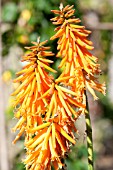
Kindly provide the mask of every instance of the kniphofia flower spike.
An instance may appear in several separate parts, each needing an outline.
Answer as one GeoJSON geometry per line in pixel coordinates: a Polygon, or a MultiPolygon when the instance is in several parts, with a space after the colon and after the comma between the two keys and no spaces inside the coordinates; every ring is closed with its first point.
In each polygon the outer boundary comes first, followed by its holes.
{"type": "MultiPolygon", "coordinates": [[[[47,70],[51,71],[55,73],[56,71],[52,69],[49,65],[53,61],[45,58],[48,56],[53,56],[53,53],[50,51],[46,51],[51,48],[44,46],[47,41],[40,43],[39,38],[37,42],[33,42],[34,46],[26,47],[26,49],[31,50],[28,54],[22,57],[22,62],[26,61],[28,63],[24,66],[22,70],[16,73],[19,76],[13,82],[20,82],[20,85],[13,94],[15,97],[14,105],[15,109],[15,117],[19,119],[16,125],[13,129],[13,131],[20,130],[20,131],[13,142],[14,144],[18,140],[23,133],[25,134],[25,147],[27,151],[27,156],[25,160],[23,160],[26,165],[26,169],[36,170],[41,169],[51,169],[51,164],[57,169],[62,168],[64,165],[61,160],[65,157],[65,155],[70,149],[70,143],[75,144],[75,138],[73,132],[77,132],[75,125],[75,121],[81,113],[81,108],[85,108],[85,106],[77,100],[76,93],[69,89],[65,85],[61,84],[59,79],[54,80],[54,78],[48,74],[47,70]]],[[[65,78],[69,80],[69,77],[65,78]]]]}
{"type": "Polygon", "coordinates": [[[22,70],[16,73],[19,76],[13,81],[16,82],[20,82],[20,85],[15,91],[12,95],[16,96],[15,97],[15,102],[14,100],[13,105],[15,108],[15,117],[19,119],[18,123],[16,125],[13,129],[13,131],[20,130],[20,131],[16,138],[14,141],[14,144],[16,141],[22,134],[25,131],[26,127],[33,127],[37,125],[40,114],[41,116],[45,111],[45,105],[48,105],[48,101],[44,98],[39,100],[36,99],[43,95],[50,87],[52,80],[53,82],[53,77],[49,75],[45,69],[53,72],[57,72],[50,67],[49,68],[49,63],[50,63],[54,62],[46,58],[46,56],[51,56],[55,55],[50,51],[46,51],[50,49],[50,47],[46,47],[44,46],[47,41],[40,43],[39,39],[38,38],[38,42],[31,42],[35,45],[34,46],[28,47],[25,48],[32,51],[28,53],[28,54],[22,57],[22,62],[26,61],[27,62],[26,66],[24,66],[22,70]]]}
{"type": "Polygon", "coordinates": [[[92,134],[92,130],[89,112],[88,111],[88,102],[86,92],[86,88],[92,94],[95,100],[99,98],[96,95],[94,90],[96,90],[104,94],[105,94],[105,83],[102,84],[98,82],[98,78],[101,71],[100,70],[97,57],[93,56],[89,51],[94,49],[92,42],[87,39],[87,37],[91,32],[85,29],[85,27],[77,24],[81,22],[79,18],[76,18],[73,16],[75,11],[72,4],[72,6],[67,5],[64,9],[62,3],[60,6],[60,10],[52,10],[53,14],[54,12],[58,16],[51,19],[53,23],[54,24],[58,26],[54,30],[58,32],[55,35],[51,37],[51,40],[58,38],[58,42],[57,51],[58,49],[57,57],[61,57],[62,59],[59,66],[63,70],[57,81],[59,81],[65,85],[67,85],[69,89],[76,93],[77,94],[77,98],[76,99],[86,105],[86,109],[82,109],[86,114],[85,113],[86,128],[87,134],[88,166],[88,170],[93,170],[93,147],[92,134]],[[70,79],[66,78],[70,76],[70,79]]]}
{"type": "Polygon", "coordinates": [[[75,108],[81,107],[85,107],[84,105],[78,102],[77,102],[75,93],[73,91],[69,90],[66,88],[61,86],[54,82],[51,85],[50,89],[43,94],[42,97],[38,98],[38,100],[45,98],[50,99],[45,113],[41,119],[41,123],[33,128],[29,127],[31,128],[26,129],[26,133],[30,135],[31,136],[35,136],[32,139],[25,143],[25,145],[28,151],[27,156],[27,157],[24,162],[27,164],[27,168],[39,170],[37,169],[45,169],[46,166],[48,170],[51,166],[51,164],[57,169],[62,168],[63,164],[61,161],[62,158],[64,158],[66,153],[69,152],[70,148],[70,143],[75,144],[75,140],[74,133],[72,132],[77,132],[77,130],[75,126],[75,121],[78,117],[81,112],[79,111],[75,111],[75,108]],[[70,94],[74,96],[75,94],[75,97],[71,97],[70,94]]]}
{"type": "Polygon", "coordinates": [[[65,81],[71,88],[72,90],[76,92],[78,96],[78,100],[84,100],[84,92],[86,88],[88,89],[95,99],[98,99],[94,91],[95,90],[96,90],[105,94],[105,84],[100,84],[97,77],[100,73],[99,64],[96,62],[98,61],[97,57],[93,56],[88,50],[93,50],[92,42],[87,39],[87,36],[92,32],[90,31],[85,29],[85,27],[77,24],[81,22],[79,18],[76,18],[73,16],[75,11],[73,8],[73,4],[72,6],[67,5],[64,9],[62,3],[60,6],[60,10],[53,10],[51,11],[59,16],[56,17],[51,19],[52,23],[59,26],[54,30],[58,32],[57,33],[49,39],[53,40],[57,38],[58,38],[58,47],[57,45],[58,52],[57,57],[61,57],[62,59],[59,68],[63,68],[63,71],[59,78],[64,78],[70,75],[70,79],[65,81]]]}

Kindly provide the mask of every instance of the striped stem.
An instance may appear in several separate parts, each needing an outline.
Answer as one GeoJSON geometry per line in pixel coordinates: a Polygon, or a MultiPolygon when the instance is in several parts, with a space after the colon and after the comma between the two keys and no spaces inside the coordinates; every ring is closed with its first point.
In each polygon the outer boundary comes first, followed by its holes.
{"type": "Polygon", "coordinates": [[[87,144],[88,158],[88,170],[94,170],[93,161],[94,163],[93,158],[93,147],[92,132],[92,127],[90,117],[88,105],[88,99],[86,94],[86,109],[85,114],[86,128],[87,140],[87,144]]]}

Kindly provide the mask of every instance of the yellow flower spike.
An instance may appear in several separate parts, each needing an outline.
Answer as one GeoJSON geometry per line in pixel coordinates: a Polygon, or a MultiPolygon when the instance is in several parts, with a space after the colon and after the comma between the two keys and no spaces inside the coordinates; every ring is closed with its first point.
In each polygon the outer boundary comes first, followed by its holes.
{"type": "Polygon", "coordinates": [[[75,144],[76,143],[74,139],[69,136],[58,124],[55,124],[55,126],[58,131],[59,132],[68,140],[72,143],[75,144]]]}

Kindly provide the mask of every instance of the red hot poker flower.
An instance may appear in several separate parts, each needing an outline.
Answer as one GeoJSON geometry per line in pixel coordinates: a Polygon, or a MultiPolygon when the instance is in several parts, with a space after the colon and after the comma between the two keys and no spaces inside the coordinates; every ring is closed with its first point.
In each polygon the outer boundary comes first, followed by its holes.
{"type": "Polygon", "coordinates": [[[79,93],[79,96],[83,98],[85,88],[87,88],[94,97],[94,99],[98,99],[94,91],[94,89],[101,92],[105,95],[105,84],[99,84],[98,81],[97,76],[100,73],[99,64],[97,64],[97,57],[93,56],[88,50],[92,50],[94,48],[91,41],[87,40],[87,36],[91,33],[90,31],[86,30],[84,26],[78,25],[79,22],[80,24],[80,19],[73,17],[75,10],[73,9],[73,5],[71,6],[67,5],[67,6],[63,8],[62,4],[59,10],[52,10],[52,12],[58,15],[57,17],[50,19],[54,22],[52,23],[59,26],[54,30],[58,32],[53,36],[52,35],[51,40],[58,38],[59,38],[58,43],[58,47],[56,48],[60,51],[58,51],[57,57],[62,57],[61,64],[60,62],[59,68],[64,68],[62,73],[59,78],[62,79],[66,77],[72,76],[68,82],[68,80],[64,81],[77,93],[79,93]]]}
{"type": "Polygon", "coordinates": [[[34,46],[28,47],[26,47],[27,49],[33,51],[31,52],[30,52],[26,55],[22,57],[22,62],[26,60],[27,63],[21,71],[17,72],[17,75],[20,76],[13,81],[16,82],[20,82],[20,85],[12,95],[16,96],[15,97],[14,105],[15,109],[15,117],[19,119],[18,123],[16,125],[13,129],[15,132],[18,128],[20,131],[16,138],[14,142],[20,137],[27,127],[33,127],[37,125],[37,117],[45,113],[46,109],[45,109],[48,104],[49,100],[46,100],[45,98],[38,100],[36,100],[44,94],[50,87],[51,84],[53,80],[53,77],[48,74],[46,70],[52,71],[53,73],[57,72],[50,67],[49,68],[49,64],[53,62],[52,60],[46,59],[46,56],[51,56],[55,55],[50,51],[47,51],[51,48],[50,47],[46,47],[44,46],[47,41],[41,42],[38,39],[38,42],[33,42],[34,46]]]}

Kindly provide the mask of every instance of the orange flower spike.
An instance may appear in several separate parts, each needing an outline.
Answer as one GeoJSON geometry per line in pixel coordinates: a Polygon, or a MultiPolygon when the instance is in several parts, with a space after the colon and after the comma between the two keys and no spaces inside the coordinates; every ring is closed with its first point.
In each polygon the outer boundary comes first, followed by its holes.
{"type": "MultiPolygon", "coordinates": [[[[25,70],[17,73],[18,74],[23,74],[21,75],[13,81],[16,82],[22,81],[25,85],[30,83],[30,80],[31,82],[34,77],[35,73],[34,70],[36,66],[37,68],[37,64],[35,63],[33,63],[35,64],[30,67],[23,69],[25,70]],[[27,82],[26,79],[28,76],[29,74],[30,76],[28,80],[27,82]],[[26,83],[24,83],[25,80],[26,83]]],[[[40,48],[40,46],[38,42],[37,44],[37,48],[41,49],[40,48]]],[[[48,54],[53,55],[54,55],[54,54],[50,52],[47,54],[45,55],[48,56],[48,54]]],[[[42,62],[42,65],[44,66],[47,65],[42,62]]],[[[22,88],[18,88],[20,89],[16,92],[12,94],[18,93],[18,91],[22,88]]],[[[46,64],[47,62],[48,61],[49,63],[49,60],[47,60],[46,59],[46,64]]],[[[50,68],[50,70],[54,71],[53,70],[53,69],[50,68]]],[[[49,66],[45,67],[48,68],[49,68],[49,66]]],[[[31,56],[29,55],[28,55],[29,57],[31,56]]],[[[52,62],[51,60],[50,63],[52,62]]],[[[41,74],[42,76],[42,71],[41,74]]],[[[43,60],[42,58],[41,60],[43,60]]]]}
{"type": "MultiPolygon", "coordinates": [[[[67,6],[63,8],[63,6],[61,3],[59,12],[57,11],[58,16],[50,20],[54,21],[53,24],[58,25],[56,24],[60,25],[54,30],[58,32],[53,36],[50,39],[52,40],[58,38],[59,38],[58,43],[58,52],[57,57],[62,57],[61,64],[60,62],[59,68],[64,68],[62,73],[59,77],[63,83],[66,83],[68,80],[66,80],[65,77],[70,76],[74,76],[73,79],[69,80],[69,85],[78,92],[77,88],[79,84],[80,82],[77,77],[76,72],[77,67],[81,67],[81,72],[84,79],[84,83],[82,83],[79,89],[79,93],[85,93],[84,92],[85,85],[94,97],[96,100],[97,98],[93,89],[97,89],[95,90],[100,91],[104,94],[105,94],[105,84],[102,84],[101,89],[98,87],[98,83],[93,79],[92,79],[95,85],[94,87],[90,84],[87,83],[87,77],[92,76],[92,78],[99,74],[100,72],[99,68],[99,64],[97,64],[97,58],[88,52],[88,50],[93,50],[93,45],[92,47],[93,43],[85,38],[91,33],[91,31],[85,30],[85,27],[80,25],[76,25],[80,22],[80,19],[72,17],[74,13],[73,6],[67,6]],[[64,78],[66,81],[62,80],[64,78]],[[75,86],[76,88],[75,88],[71,86],[75,86]],[[62,18],[62,21],[59,19],[62,18]],[[81,88],[81,92],[80,91],[81,88]]],[[[56,14],[54,10],[51,11],[56,14]]]]}
{"type": "Polygon", "coordinates": [[[45,110],[45,106],[49,105],[48,104],[48,102],[45,97],[43,100],[41,99],[38,101],[36,100],[48,90],[53,80],[53,78],[46,73],[45,68],[51,70],[49,71],[57,72],[55,71],[49,67],[49,64],[53,62],[52,61],[44,58],[47,56],[53,56],[54,54],[50,51],[45,51],[50,49],[50,47],[45,47],[43,46],[47,41],[40,43],[38,39],[38,42],[34,43],[34,42],[32,43],[36,45],[35,46],[29,47],[26,48],[33,51],[31,52],[25,56],[23,56],[23,60],[21,61],[26,61],[29,63],[25,66],[24,66],[23,70],[16,74],[20,76],[13,81],[16,82],[21,82],[20,86],[17,89],[12,95],[15,95],[15,99],[14,104],[15,108],[18,104],[20,105],[18,109],[15,112],[15,116],[20,119],[17,124],[17,125],[12,129],[16,131],[18,128],[20,131],[16,138],[14,142],[15,143],[26,129],[29,125],[30,129],[32,127],[38,126],[37,125],[36,119],[35,122],[33,116],[34,116],[38,113],[39,114],[44,114],[45,110]],[[21,131],[22,126],[24,126],[23,130],[21,131]],[[22,116],[21,118],[19,117],[22,116]],[[42,55],[43,53],[43,57],[42,55]]]}

